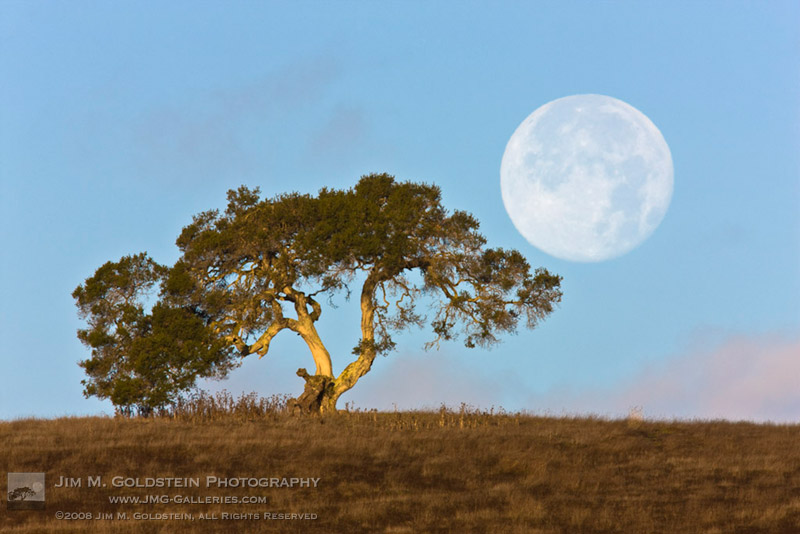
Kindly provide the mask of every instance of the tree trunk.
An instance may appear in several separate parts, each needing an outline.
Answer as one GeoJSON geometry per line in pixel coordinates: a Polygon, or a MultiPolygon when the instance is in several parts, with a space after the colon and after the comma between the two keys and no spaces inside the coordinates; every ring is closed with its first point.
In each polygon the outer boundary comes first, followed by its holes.
{"type": "Polygon", "coordinates": [[[296,324],[296,332],[301,336],[308,346],[316,365],[315,374],[332,378],[333,374],[331,360],[330,356],[321,339],[315,327],[314,322],[320,317],[320,307],[318,303],[301,292],[287,288],[287,293],[291,293],[295,301],[295,307],[298,317],[296,324]],[[308,310],[308,305],[312,307],[311,314],[308,310]]]}
{"type": "Polygon", "coordinates": [[[296,374],[306,381],[304,392],[297,398],[290,401],[290,407],[294,413],[309,414],[323,414],[336,413],[336,404],[340,396],[354,386],[358,380],[370,370],[377,353],[375,347],[374,315],[375,311],[374,294],[378,281],[378,273],[372,273],[367,279],[362,289],[360,301],[362,315],[361,320],[362,341],[359,357],[345,368],[336,379],[331,376],[330,356],[321,341],[311,320],[303,323],[299,332],[310,348],[317,367],[317,373],[312,376],[304,369],[299,369],[296,374]]]}
{"type": "MultiPolygon", "coordinates": [[[[323,406],[330,406],[330,399],[328,398],[333,388],[330,387],[333,381],[333,377],[322,375],[310,375],[306,369],[302,368],[297,370],[297,375],[301,377],[306,381],[304,391],[298,398],[292,399],[289,403],[289,407],[292,412],[298,414],[308,415],[324,413],[323,406]]],[[[333,401],[333,407],[335,412],[335,398],[333,401]]]]}
{"type": "Polygon", "coordinates": [[[316,375],[310,375],[305,368],[300,368],[296,373],[306,381],[303,393],[295,399],[290,400],[289,407],[292,413],[306,415],[320,415],[337,413],[336,405],[339,397],[353,385],[343,388],[339,380],[328,376],[316,375]]]}
{"type": "Polygon", "coordinates": [[[308,346],[314,360],[316,368],[315,375],[324,376],[332,379],[333,375],[331,357],[321,340],[313,324],[305,325],[300,330],[300,334],[308,346]]]}
{"type": "Polygon", "coordinates": [[[306,381],[303,393],[298,397],[290,402],[290,408],[294,413],[307,414],[318,414],[326,412],[332,406],[334,413],[336,400],[329,398],[333,392],[333,384],[334,380],[330,355],[321,340],[311,319],[305,316],[298,326],[298,332],[307,344],[314,360],[316,368],[314,375],[310,375],[305,368],[298,369],[297,374],[306,381]]]}

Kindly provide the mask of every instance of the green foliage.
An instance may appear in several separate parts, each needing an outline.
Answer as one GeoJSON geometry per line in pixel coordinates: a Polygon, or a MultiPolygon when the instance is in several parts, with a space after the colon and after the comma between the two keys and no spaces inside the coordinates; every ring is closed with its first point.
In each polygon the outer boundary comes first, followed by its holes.
{"type": "Polygon", "coordinates": [[[173,402],[183,392],[193,387],[197,377],[218,376],[232,367],[229,347],[215,336],[202,317],[186,308],[174,307],[158,301],[149,312],[145,311],[145,300],[151,290],[167,274],[167,270],[142,253],[124,257],[117,262],[107,262],[73,292],[82,317],[87,320],[89,328],[78,331],[78,337],[91,351],[91,358],[80,362],[88,377],[84,382],[84,395],[110,399],[120,412],[147,414],[173,402]]]}
{"type": "Polygon", "coordinates": [[[374,356],[394,349],[393,332],[429,323],[434,335],[428,347],[463,335],[466,347],[491,346],[499,341],[499,334],[514,332],[521,321],[530,329],[550,313],[561,299],[560,277],[540,268],[533,272],[519,251],[487,248],[477,220],[466,212],[444,210],[438,186],[397,181],[388,174],[366,175],[351,190],[322,189],[317,196],[289,193],[261,200],[258,189],[239,188],[228,192],[226,211],[211,210],[197,214],[176,240],[182,256],[170,269],[141,254],[105,264],[73,294],[90,328],[79,331],[79,338],[92,349],[92,358],[82,363],[87,373],[86,394],[109,398],[118,406],[159,407],[174,401],[179,393],[193,386],[195,376],[222,375],[235,364],[234,355],[267,354],[272,338],[285,328],[300,334],[309,345],[320,373],[330,368],[330,359],[313,325],[321,317],[320,295],[330,299],[342,289],[349,295],[353,280],[363,280],[360,295],[362,336],[353,351],[358,359],[345,369],[331,389],[337,397],[370,369],[374,356]],[[159,301],[148,314],[143,308],[141,296],[160,282],[159,301]],[[417,309],[422,296],[431,309],[431,320],[417,309]]]}

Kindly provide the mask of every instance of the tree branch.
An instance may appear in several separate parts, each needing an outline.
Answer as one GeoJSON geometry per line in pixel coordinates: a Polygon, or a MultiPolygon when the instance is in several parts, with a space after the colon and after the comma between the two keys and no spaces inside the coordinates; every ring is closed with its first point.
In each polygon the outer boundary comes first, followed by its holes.
{"type": "Polygon", "coordinates": [[[249,347],[249,354],[259,353],[259,360],[268,353],[269,347],[272,340],[282,329],[290,328],[286,319],[282,320],[277,320],[273,322],[254,344],[249,347]]]}

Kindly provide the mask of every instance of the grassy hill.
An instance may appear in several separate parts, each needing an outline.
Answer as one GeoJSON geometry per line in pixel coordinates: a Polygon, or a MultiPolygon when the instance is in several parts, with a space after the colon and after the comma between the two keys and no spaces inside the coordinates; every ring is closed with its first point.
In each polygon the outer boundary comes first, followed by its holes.
{"type": "Polygon", "coordinates": [[[202,410],[190,409],[165,417],[147,419],[93,418],[32,419],[0,423],[0,472],[46,472],[46,511],[0,511],[0,531],[7,533],[62,532],[123,532],[427,533],[800,533],[800,425],[764,425],[722,422],[650,422],[568,418],[543,418],[515,414],[479,412],[471,409],[392,413],[360,412],[322,418],[298,418],[254,402],[202,410]],[[113,499],[166,499],[170,502],[109,502],[113,499]],[[55,487],[64,478],[81,487],[55,487]],[[130,487],[136,483],[143,486],[161,483],[162,487],[130,487]],[[68,519],[56,519],[57,511],[66,513],[68,519]],[[181,482],[190,487],[165,487],[181,482]]]}

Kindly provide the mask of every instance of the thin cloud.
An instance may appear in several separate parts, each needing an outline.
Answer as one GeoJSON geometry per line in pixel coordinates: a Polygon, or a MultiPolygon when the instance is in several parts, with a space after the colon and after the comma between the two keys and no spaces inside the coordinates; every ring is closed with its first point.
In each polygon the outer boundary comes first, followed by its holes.
{"type": "Polygon", "coordinates": [[[134,129],[133,138],[137,162],[144,172],[177,180],[185,179],[198,180],[233,174],[238,175],[254,171],[258,158],[285,134],[288,118],[298,111],[317,106],[325,96],[334,82],[341,76],[342,70],[337,61],[327,57],[313,59],[283,67],[250,84],[206,94],[190,95],[185,105],[162,107],[145,116],[134,129]],[[265,138],[260,145],[249,138],[255,130],[265,138]]]}
{"type": "Polygon", "coordinates": [[[318,131],[309,144],[309,152],[311,157],[328,162],[333,159],[338,160],[346,159],[355,152],[359,145],[363,145],[366,140],[369,129],[364,111],[359,108],[341,106],[334,110],[327,123],[318,131]]]}

